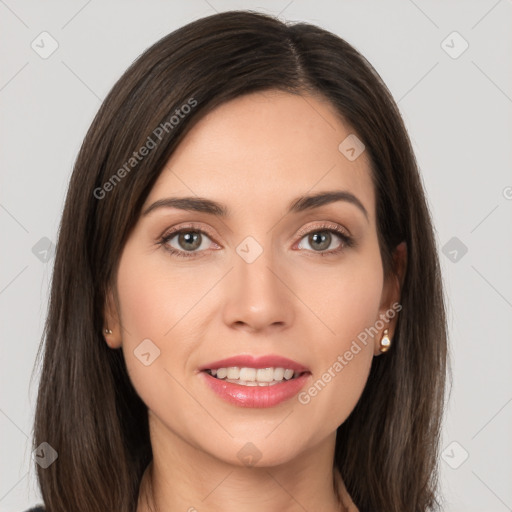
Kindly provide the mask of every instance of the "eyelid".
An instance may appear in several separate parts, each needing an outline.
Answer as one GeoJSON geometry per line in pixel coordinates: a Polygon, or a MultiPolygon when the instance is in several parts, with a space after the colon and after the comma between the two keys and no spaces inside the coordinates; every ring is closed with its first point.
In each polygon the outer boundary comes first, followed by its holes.
{"type": "Polygon", "coordinates": [[[189,223],[181,224],[178,226],[173,227],[165,231],[159,238],[164,239],[170,238],[174,235],[180,232],[188,229],[197,231],[203,233],[207,234],[214,242],[215,238],[211,229],[193,222],[189,223]]]}
{"type": "MultiPolygon", "coordinates": [[[[298,237],[302,237],[309,234],[314,230],[325,229],[331,229],[342,233],[351,238],[352,236],[349,230],[338,224],[330,221],[321,221],[317,224],[313,225],[309,225],[300,229],[295,236],[298,237]]],[[[194,222],[189,222],[167,230],[158,238],[162,239],[167,238],[174,234],[186,229],[194,229],[200,232],[206,233],[210,238],[215,239],[215,237],[212,232],[208,227],[202,226],[194,222]]]]}
{"type": "Polygon", "coordinates": [[[325,229],[326,230],[331,229],[335,231],[339,232],[350,238],[352,237],[350,231],[344,227],[336,223],[329,221],[321,221],[315,225],[309,225],[306,227],[302,228],[298,231],[296,236],[302,237],[312,232],[312,231],[325,229]]]}

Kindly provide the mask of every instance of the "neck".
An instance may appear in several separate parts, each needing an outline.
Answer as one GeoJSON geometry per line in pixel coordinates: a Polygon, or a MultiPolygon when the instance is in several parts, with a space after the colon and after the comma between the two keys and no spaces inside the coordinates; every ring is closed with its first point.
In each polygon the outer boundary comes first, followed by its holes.
{"type": "Polygon", "coordinates": [[[161,431],[153,429],[152,440],[154,458],[147,468],[141,480],[137,512],[161,512],[176,511],[197,512],[201,511],[218,512],[254,512],[264,510],[271,512],[302,512],[306,510],[320,510],[328,512],[355,511],[338,472],[333,472],[333,460],[335,433],[305,452],[300,453],[293,459],[280,464],[266,467],[250,467],[221,460],[189,444],[166,429],[165,438],[161,431]]]}

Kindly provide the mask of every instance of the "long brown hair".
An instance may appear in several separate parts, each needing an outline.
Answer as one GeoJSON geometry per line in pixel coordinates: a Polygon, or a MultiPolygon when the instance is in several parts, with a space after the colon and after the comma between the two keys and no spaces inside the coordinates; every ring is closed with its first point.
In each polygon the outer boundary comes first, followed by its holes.
{"type": "Polygon", "coordinates": [[[437,476],[438,451],[447,371],[447,332],[441,276],[432,224],[415,157],[396,103],[376,71],[357,50],[341,38],[314,25],[304,23],[286,24],[268,15],[247,11],[229,11],[196,20],[161,39],[137,58],[108,94],[88,131],[76,161],[69,186],[58,237],[48,315],[36,362],[43,359],[34,427],[34,448],[47,441],[58,453],[58,460],[46,469],[36,467],[47,512],[135,512],[141,475],[152,458],[146,407],[134,389],[127,374],[122,351],[109,349],[103,338],[103,314],[107,289],[114,281],[121,252],[151,188],[178,144],[199,119],[222,103],[251,92],[275,89],[295,94],[312,93],[327,98],[367,147],[375,189],[378,236],[385,274],[393,273],[392,250],[403,240],[407,243],[408,263],[401,295],[401,311],[390,352],[374,360],[366,387],[351,416],[338,428],[334,460],[354,501],[361,511],[416,512],[438,509],[437,476]],[[132,162],[133,153],[144,146],[150,149],[144,157],[132,162]]]}

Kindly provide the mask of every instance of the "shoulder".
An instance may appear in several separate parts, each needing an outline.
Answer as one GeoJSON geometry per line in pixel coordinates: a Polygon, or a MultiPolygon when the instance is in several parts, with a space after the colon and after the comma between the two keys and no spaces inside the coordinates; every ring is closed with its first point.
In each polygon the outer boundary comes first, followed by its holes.
{"type": "Polygon", "coordinates": [[[45,510],[43,506],[38,506],[31,508],[24,512],[45,512],[45,510]]]}

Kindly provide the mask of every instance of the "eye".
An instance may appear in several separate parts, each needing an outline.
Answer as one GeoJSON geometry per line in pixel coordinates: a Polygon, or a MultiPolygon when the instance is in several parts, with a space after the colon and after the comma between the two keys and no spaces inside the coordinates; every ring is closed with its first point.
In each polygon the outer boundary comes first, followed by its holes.
{"type": "MultiPolygon", "coordinates": [[[[204,230],[198,229],[193,226],[188,226],[165,234],[158,243],[162,245],[165,249],[173,255],[180,257],[194,257],[199,255],[197,253],[204,252],[208,249],[212,242],[209,236],[204,230]]],[[[218,247],[218,244],[213,243],[218,247]]]]}
{"type": "Polygon", "coordinates": [[[318,226],[311,230],[305,233],[301,231],[300,235],[304,235],[298,245],[299,250],[305,248],[322,256],[336,254],[340,252],[345,248],[354,246],[354,240],[339,226],[330,224],[328,225],[318,226]],[[304,245],[309,246],[309,249],[304,245]]]}
{"type": "MultiPolygon", "coordinates": [[[[158,242],[163,248],[174,256],[186,258],[202,256],[213,244],[214,250],[222,247],[212,241],[212,236],[204,230],[192,225],[188,226],[183,226],[179,229],[175,229],[163,235],[158,242]]],[[[309,230],[304,229],[299,232],[300,239],[297,248],[302,249],[306,248],[308,252],[315,253],[321,256],[325,256],[337,254],[347,248],[355,246],[355,242],[342,227],[335,224],[325,224],[309,230]]]]}

